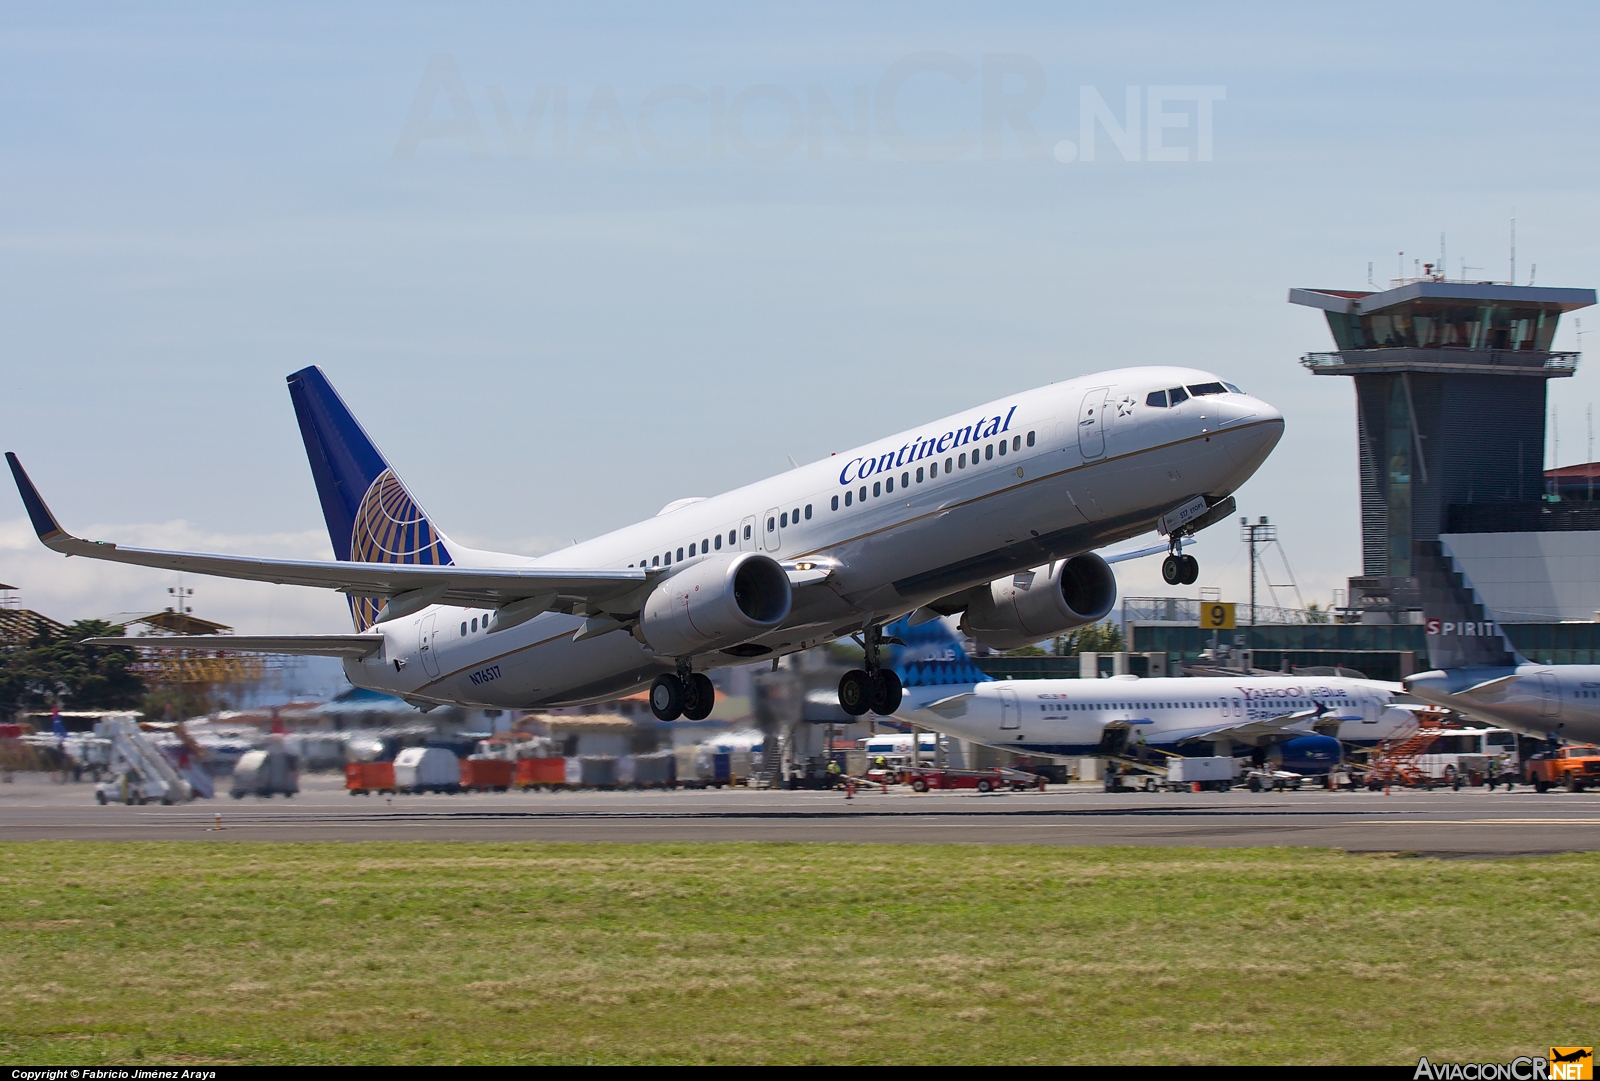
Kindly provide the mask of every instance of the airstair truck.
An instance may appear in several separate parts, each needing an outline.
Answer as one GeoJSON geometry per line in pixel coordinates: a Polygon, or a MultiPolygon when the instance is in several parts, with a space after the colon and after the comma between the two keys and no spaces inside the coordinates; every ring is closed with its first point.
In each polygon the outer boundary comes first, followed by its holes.
{"type": "Polygon", "coordinates": [[[136,718],[131,714],[109,716],[96,724],[96,734],[111,742],[111,779],[97,784],[95,790],[96,798],[102,805],[112,802],[135,804],[154,802],[169,805],[191,800],[194,796],[193,788],[171,763],[163,752],[140,731],[136,718]]]}

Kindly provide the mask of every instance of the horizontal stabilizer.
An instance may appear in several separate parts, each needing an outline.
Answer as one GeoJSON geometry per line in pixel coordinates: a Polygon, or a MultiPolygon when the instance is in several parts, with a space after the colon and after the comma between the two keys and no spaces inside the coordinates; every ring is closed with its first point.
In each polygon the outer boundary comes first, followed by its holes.
{"type": "Polygon", "coordinates": [[[975,696],[972,692],[965,692],[940,699],[920,708],[934,712],[949,718],[953,718],[965,715],[969,701],[975,696]]]}
{"type": "Polygon", "coordinates": [[[1489,680],[1470,687],[1459,693],[1476,697],[1485,698],[1493,697],[1503,693],[1511,688],[1521,677],[1518,673],[1512,674],[1489,680]]]}
{"type": "Polygon", "coordinates": [[[85,640],[89,645],[189,650],[362,658],[370,655],[382,647],[383,638],[370,634],[323,635],[246,636],[228,635],[189,635],[93,638],[85,640]]]}

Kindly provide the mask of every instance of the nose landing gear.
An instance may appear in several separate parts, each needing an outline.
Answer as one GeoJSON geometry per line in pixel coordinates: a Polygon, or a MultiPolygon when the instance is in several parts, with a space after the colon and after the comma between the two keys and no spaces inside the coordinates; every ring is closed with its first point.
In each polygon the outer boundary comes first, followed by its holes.
{"type": "Polygon", "coordinates": [[[1173,552],[1163,559],[1162,570],[1163,579],[1167,585],[1192,585],[1197,581],[1199,573],[1198,561],[1192,556],[1181,553],[1179,539],[1173,539],[1173,552]]]}
{"type": "Polygon", "coordinates": [[[900,706],[903,696],[903,685],[894,670],[879,667],[878,649],[884,640],[880,627],[869,627],[865,632],[864,646],[866,670],[853,670],[842,676],[838,690],[840,706],[849,716],[862,716],[869,711],[880,716],[891,716],[900,706]]]}

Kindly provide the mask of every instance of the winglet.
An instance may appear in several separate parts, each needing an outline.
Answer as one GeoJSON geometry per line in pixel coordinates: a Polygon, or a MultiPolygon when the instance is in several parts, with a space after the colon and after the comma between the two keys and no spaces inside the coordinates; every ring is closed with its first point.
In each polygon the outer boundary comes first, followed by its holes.
{"type": "Polygon", "coordinates": [[[34,529],[40,540],[48,545],[59,537],[70,537],[56,520],[21,464],[15,453],[6,451],[6,458],[34,529]]]}

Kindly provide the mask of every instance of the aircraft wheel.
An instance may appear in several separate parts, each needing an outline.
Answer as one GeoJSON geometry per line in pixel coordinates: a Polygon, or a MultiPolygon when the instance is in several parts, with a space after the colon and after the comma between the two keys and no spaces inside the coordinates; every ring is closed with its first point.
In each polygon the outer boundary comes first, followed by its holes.
{"type": "Polygon", "coordinates": [[[851,670],[842,677],[838,686],[838,697],[841,709],[850,716],[861,716],[868,712],[871,702],[871,679],[865,671],[851,670]]]}
{"type": "Polygon", "coordinates": [[[652,712],[657,719],[663,721],[676,720],[683,712],[684,687],[677,675],[663,674],[657,677],[651,688],[649,699],[652,712]]]}
{"type": "Polygon", "coordinates": [[[1249,778],[1246,788],[1253,793],[1261,792],[1261,783],[1258,777],[1253,776],[1249,778]]]}
{"type": "Polygon", "coordinates": [[[702,673],[692,673],[682,681],[683,695],[682,716],[689,721],[698,721],[706,719],[710,714],[715,703],[715,689],[709,677],[702,673]]]}
{"type": "Polygon", "coordinates": [[[900,706],[903,696],[903,687],[896,673],[888,669],[880,669],[870,676],[870,703],[871,711],[880,716],[891,716],[900,706]]]}
{"type": "Polygon", "coordinates": [[[1192,585],[1197,582],[1199,574],[1199,566],[1198,561],[1195,557],[1188,555],[1182,555],[1177,558],[1181,566],[1181,572],[1180,583],[1184,585],[1192,585]]]}
{"type": "Polygon", "coordinates": [[[1162,573],[1163,579],[1168,586],[1175,586],[1181,584],[1183,575],[1183,566],[1179,557],[1170,555],[1163,560],[1162,567],[1162,573]]]}

